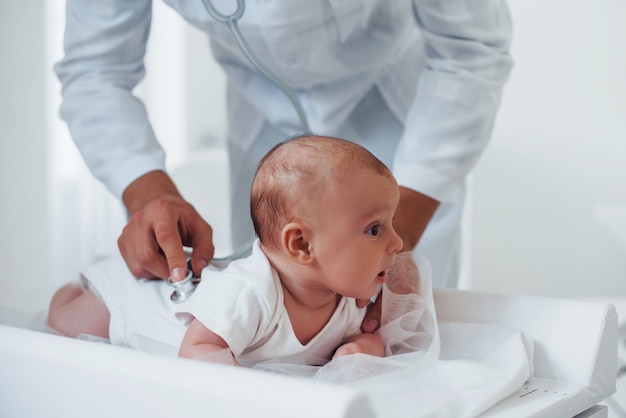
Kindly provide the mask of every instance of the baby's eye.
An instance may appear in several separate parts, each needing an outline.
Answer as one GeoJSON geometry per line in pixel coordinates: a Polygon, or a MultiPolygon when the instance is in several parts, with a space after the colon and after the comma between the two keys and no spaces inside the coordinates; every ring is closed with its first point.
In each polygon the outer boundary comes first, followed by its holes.
{"type": "Polygon", "coordinates": [[[380,226],[378,225],[374,225],[366,230],[366,233],[372,235],[372,236],[376,236],[379,234],[380,230],[380,226]]]}

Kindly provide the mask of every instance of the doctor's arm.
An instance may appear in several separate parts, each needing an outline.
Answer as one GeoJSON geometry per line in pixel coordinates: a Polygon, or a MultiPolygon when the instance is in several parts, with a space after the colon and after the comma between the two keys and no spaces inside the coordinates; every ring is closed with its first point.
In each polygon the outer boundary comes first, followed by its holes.
{"type": "Polygon", "coordinates": [[[449,203],[455,201],[468,173],[472,170],[490,140],[503,89],[511,70],[512,60],[509,54],[512,26],[507,6],[503,0],[478,0],[470,2],[466,0],[413,0],[415,20],[424,36],[426,65],[418,80],[416,96],[407,113],[403,135],[397,149],[393,165],[393,171],[400,185],[419,192],[441,203],[449,203]]]}
{"type": "Polygon", "coordinates": [[[401,187],[401,199],[394,225],[405,242],[404,250],[413,250],[439,203],[453,202],[462,188],[467,175],[475,165],[490,140],[504,85],[508,78],[512,65],[509,49],[511,40],[511,22],[506,2],[496,0],[448,0],[444,1],[414,0],[413,7],[416,21],[425,37],[426,67],[418,80],[417,93],[406,117],[405,129],[394,158],[393,171],[401,187]]]}
{"type": "Polygon", "coordinates": [[[61,118],[66,121],[72,137],[92,173],[118,198],[123,200],[129,212],[130,220],[119,241],[121,253],[135,277],[165,278],[173,274],[173,280],[184,277],[187,269],[186,258],[181,245],[193,246],[192,259],[193,270],[198,274],[203,266],[213,256],[212,233],[210,227],[181,195],[165,172],[165,155],[154,134],[144,105],[132,92],[145,75],[144,58],[151,22],[152,0],[112,0],[105,2],[97,0],[67,0],[64,57],[54,68],[62,86],[61,118]]]}
{"type": "Polygon", "coordinates": [[[156,170],[143,175],[128,186],[123,194],[123,201],[128,210],[130,217],[118,240],[119,249],[132,273],[137,277],[172,277],[173,282],[185,278],[187,266],[187,256],[183,250],[183,245],[193,248],[191,258],[193,271],[198,275],[213,257],[214,249],[212,238],[212,228],[202,218],[191,204],[184,200],[172,180],[165,172],[156,170]]]}
{"type": "Polygon", "coordinates": [[[394,160],[393,171],[401,187],[400,204],[394,220],[394,227],[404,241],[404,251],[410,251],[417,245],[422,234],[440,203],[448,203],[454,201],[467,176],[489,143],[503,88],[512,67],[512,60],[508,53],[511,40],[511,21],[505,1],[483,0],[469,2],[465,0],[414,0],[415,19],[425,37],[426,67],[418,81],[417,94],[406,118],[405,129],[394,160]]]}
{"type": "Polygon", "coordinates": [[[425,229],[439,205],[438,201],[417,191],[404,187],[400,186],[400,201],[393,220],[394,228],[403,240],[403,247],[402,251],[412,251],[417,245],[425,229]]]}

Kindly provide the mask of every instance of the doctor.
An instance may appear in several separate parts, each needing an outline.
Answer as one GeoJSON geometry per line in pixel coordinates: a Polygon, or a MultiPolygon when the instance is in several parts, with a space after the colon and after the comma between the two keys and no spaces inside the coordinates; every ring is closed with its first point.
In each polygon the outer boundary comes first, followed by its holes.
{"type": "MultiPolygon", "coordinates": [[[[366,147],[391,168],[401,187],[401,201],[394,223],[407,251],[418,250],[432,262],[434,286],[455,286],[458,274],[460,222],[464,199],[465,179],[489,141],[505,83],[513,63],[509,55],[511,23],[505,0],[249,0],[237,27],[260,62],[292,89],[307,115],[311,132],[349,139],[366,147]]],[[[118,245],[132,273],[138,277],[182,279],[188,271],[182,245],[193,247],[192,266],[197,274],[213,256],[212,229],[180,194],[165,170],[165,155],[154,134],[144,108],[132,91],[144,75],[144,56],[151,23],[151,0],[68,0],[64,57],[54,68],[62,84],[61,114],[92,173],[123,201],[130,216],[118,245]]],[[[226,73],[233,217],[232,227],[234,248],[245,246],[253,237],[248,206],[249,186],[258,161],[276,142],[302,131],[296,111],[285,94],[251,66],[226,26],[212,18],[202,0],[164,0],[186,20],[209,35],[213,54],[226,73]]],[[[214,0],[216,9],[228,14],[235,9],[235,0],[214,0]]]]}

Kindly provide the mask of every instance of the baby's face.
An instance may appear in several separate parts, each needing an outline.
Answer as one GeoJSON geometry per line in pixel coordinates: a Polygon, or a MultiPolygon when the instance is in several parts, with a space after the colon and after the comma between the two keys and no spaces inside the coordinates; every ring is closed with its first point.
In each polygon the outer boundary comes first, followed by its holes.
{"type": "Polygon", "coordinates": [[[314,205],[317,209],[313,226],[315,252],[321,272],[320,280],[324,286],[338,294],[359,299],[368,299],[376,293],[378,286],[386,281],[387,271],[394,264],[396,254],[402,247],[402,241],[392,226],[393,217],[399,201],[399,192],[397,184],[392,178],[372,171],[362,171],[354,174],[333,190],[323,196],[319,205],[314,205]]]}

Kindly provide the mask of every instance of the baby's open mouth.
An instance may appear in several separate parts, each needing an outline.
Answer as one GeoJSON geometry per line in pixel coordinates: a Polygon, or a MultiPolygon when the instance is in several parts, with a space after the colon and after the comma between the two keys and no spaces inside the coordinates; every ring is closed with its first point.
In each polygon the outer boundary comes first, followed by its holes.
{"type": "Polygon", "coordinates": [[[389,276],[388,275],[387,270],[383,270],[377,274],[377,281],[379,284],[383,284],[387,282],[389,276]]]}

